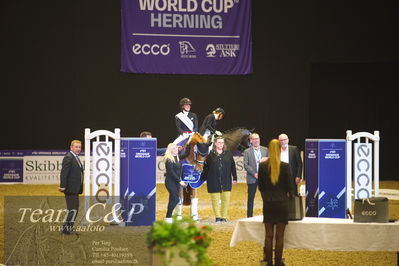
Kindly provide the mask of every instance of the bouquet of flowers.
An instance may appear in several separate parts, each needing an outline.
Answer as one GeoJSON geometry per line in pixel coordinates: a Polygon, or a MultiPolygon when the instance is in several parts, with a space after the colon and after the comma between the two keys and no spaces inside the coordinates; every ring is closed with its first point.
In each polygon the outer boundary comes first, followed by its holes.
{"type": "Polygon", "coordinates": [[[201,227],[197,226],[196,222],[190,218],[184,218],[181,220],[174,220],[173,223],[167,223],[163,221],[156,221],[147,235],[147,243],[149,247],[155,254],[163,256],[163,265],[171,265],[172,259],[178,256],[185,259],[188,264],[192,266],[197,265],[214,265],[207,255],[207,248],[209,247],[211,240],[209,233],[212,230],[210,226],[206,225],[201,227]]]}

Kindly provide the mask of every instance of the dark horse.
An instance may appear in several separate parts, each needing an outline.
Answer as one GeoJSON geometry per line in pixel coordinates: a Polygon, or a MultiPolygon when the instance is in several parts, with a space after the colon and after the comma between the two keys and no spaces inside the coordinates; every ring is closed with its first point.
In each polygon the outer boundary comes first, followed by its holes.
{"type": "Polygon", "coordinates": [[[243,127],[237,127],[223,132],[222,137],[224,138],[226,149],[232,152],[238,151],[242,152],[247,148],[249,147],[250,143],[250,134],[254,131],[243,127]]]}
{"type": "MultiPolygon", "coordinates": [[[[237,151],[241,152],[249,147],[249,143],[250,135],[253,130],[249,130],[243,127],[238,127],[226,131],[222,133],[222,138],[223,136],[225,142],[226,150],[230,151],[233,153],[237,151]]],[[[190,154],[187,158],[187,162],[191,164],[195,164],[195,169],[200,172],[202,172],[205,159],[208,154],[210,144],[207,144],[206,142],[199,133],[195,133],[186,145],[191,145],[190,154]],[[195,152],[194,146],[197,145],[197,149],[195,152]]],[[[191,205],[191,198],[197,198],[197,191],[189,185],[184,191],[183,196],[183,205],[191,205]]]]}

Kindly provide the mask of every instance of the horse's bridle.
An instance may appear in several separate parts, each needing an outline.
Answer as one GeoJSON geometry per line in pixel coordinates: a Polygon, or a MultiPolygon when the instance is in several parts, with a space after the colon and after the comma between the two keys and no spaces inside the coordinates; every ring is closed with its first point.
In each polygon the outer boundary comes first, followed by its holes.
{"type": "MultiPolygon", "coordinates": [[[[205,160],[199,160],[198,161],[197,156],[196,157],[195,162],[201,165],[204,165],[205,160]]],[[[198,154],[205,158],[207,155],[207,153],[201,153],[201,152],[197,150],[197,154],[198,154]]]]}

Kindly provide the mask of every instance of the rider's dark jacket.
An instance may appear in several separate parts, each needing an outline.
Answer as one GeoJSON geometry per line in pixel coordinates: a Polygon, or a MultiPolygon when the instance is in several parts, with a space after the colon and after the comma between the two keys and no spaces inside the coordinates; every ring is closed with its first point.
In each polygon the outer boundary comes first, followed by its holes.
{"type": "Polygon", "coordinates": [[[199,130],[199,133],[203,136],[207,128],[212,133],[214,133],[216,130],[216,120],[214,114],[210,114],[206,116],[199,130]]]}

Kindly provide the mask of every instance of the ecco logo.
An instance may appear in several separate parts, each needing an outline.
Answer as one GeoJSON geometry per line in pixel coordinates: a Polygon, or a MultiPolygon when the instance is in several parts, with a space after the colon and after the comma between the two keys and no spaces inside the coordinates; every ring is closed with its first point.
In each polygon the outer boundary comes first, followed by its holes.
{"type": "Polygon", "coordinates": [[[170,44],[162,44],[164,45],[155,44],[149,45],[151,44],[142,44],[144,45],[138,44],[137,43],[133,45],[132,48],[133,53],[137,55],[141,54],[148,55],[158,55],[160,54],[165,56],[169,54],[170,52],[170,44]]]}
{"type": "Polygon", "coordinates": [[[365,216],[376,216],[377,215],[376,211],[362,211],[362,215],[365,216]]]}

